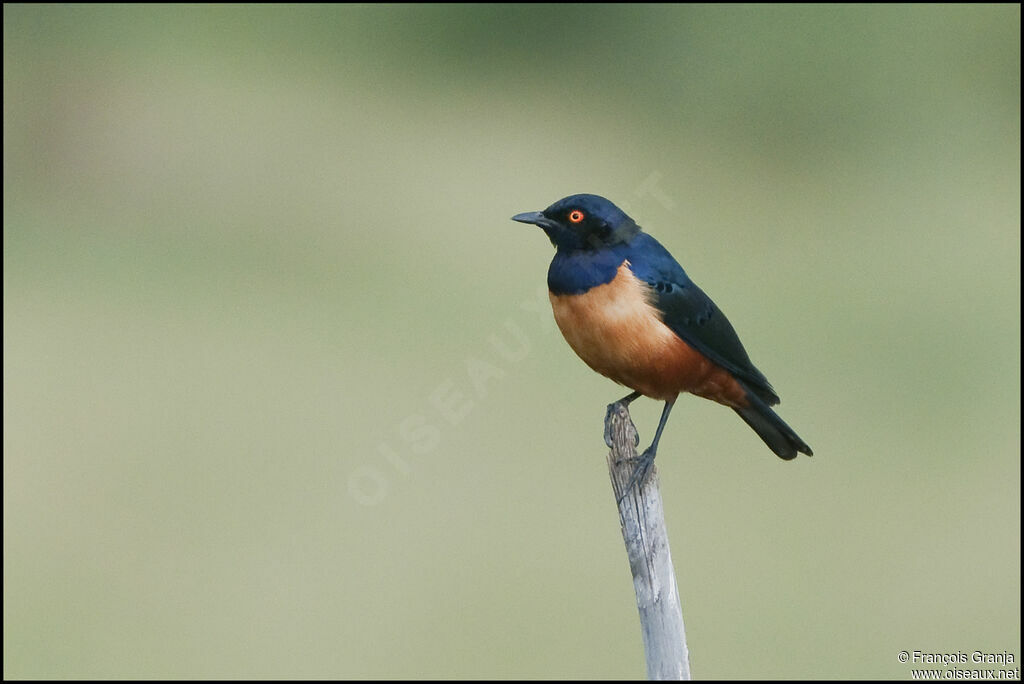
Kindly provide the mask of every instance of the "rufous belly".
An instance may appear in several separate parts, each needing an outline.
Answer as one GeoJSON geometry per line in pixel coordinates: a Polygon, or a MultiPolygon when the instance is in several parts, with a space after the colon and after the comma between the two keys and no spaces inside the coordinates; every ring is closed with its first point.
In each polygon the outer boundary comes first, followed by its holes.
{"type": "Polygon", "coordinates": [[[611,282],[593,288],[583,294],[557,295],[549,293],[556,322],[568,343],[583,361],[600,374],[652,398],[670,400],[682,392],[689,392],[732,407],[747,407],[746,390],[729,373],[686,343],[662,322],[661,314],[652,303],[653,295],[650,287],[635,277],[625,261],[611,282]]]}

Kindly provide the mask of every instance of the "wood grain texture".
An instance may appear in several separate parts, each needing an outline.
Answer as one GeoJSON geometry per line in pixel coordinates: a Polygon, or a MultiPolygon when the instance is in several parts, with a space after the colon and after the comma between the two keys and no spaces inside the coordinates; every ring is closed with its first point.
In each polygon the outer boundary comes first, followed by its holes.
{"type": "Polygon", "coordinates": [[[645,650],[648,678],[653,680],[690,679],[689,659],[679,594],[672,561],[659,486],[657,466],[653,466],[645,482],[622,498],[623,489],[629,481],[636,457],[637,433],[625,405],[616,403],[609,406],[605,421],[605,439],[611,448],[608,457],[608,465],[616,501],[622,500],[619,506],[620,522],[634,584],[645,650]]]}

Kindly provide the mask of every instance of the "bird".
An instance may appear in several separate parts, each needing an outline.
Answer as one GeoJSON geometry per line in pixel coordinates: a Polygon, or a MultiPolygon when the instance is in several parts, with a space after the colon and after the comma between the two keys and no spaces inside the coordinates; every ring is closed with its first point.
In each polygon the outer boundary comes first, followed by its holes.
{"type": "Polygon", "coordinates": [[[668,250],[609,199],[593,194],[575,194],[559,200],[543,210],[516,214],[511,220],[541,227],[556,250],[547,273],[549,297],[557,326],[572,349],[594,371],[634,391],[614,404],[627,406],[641,395],[666,402],[652,443],[639,458],[622,497],[636,485],[642,487],[655,458],[662,434],[679,394],[689,393],[732,408],[780,459],[792,460],[800,453],[813,456],[812,449],[770,408],[781,401],[763,373],[754,366],[731,323],[708,295],[695,284],[668,250]]]}

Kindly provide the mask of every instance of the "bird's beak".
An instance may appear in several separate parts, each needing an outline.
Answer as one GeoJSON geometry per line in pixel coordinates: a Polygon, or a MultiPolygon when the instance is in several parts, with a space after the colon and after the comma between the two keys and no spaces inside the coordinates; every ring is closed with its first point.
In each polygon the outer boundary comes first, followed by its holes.
{"type": "Polygon", "coordinates": [[[542,212],[536,211],[518,214],[512,217],[512,220],[523,223],[533,224],[542,227],[551,227],[555,224],[553,221],[544,216],[542,212]]]}

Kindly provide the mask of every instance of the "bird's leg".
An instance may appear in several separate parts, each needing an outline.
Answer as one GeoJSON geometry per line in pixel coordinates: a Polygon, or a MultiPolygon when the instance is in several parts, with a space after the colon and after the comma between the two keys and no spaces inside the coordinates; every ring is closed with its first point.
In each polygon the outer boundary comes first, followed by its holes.
{"type": "MultiPolygon", "coordinates": [[[[621,404],[626,408],[634,400],[642,394],[638,391],[634,391],[629,395],[613,403],[608,405],[606,412],[605,425],[605,437],[606,445],[610,448],[613,446],[611,430],[611,415],[617,405],[621,404]]],[[[638,443],[639,437],[637,436],[634,446],[638,443]]]]}
{"type": "Polygon", "coordinates": [[[635,391],[624,397],[617,402],[614,403],[620,403],[626,406],[641,395],[641,392],[635,391]]]}
{"type": "Polygon", "coordinates": [[[625,496],[631,492],[634,485],[642,486],[650,470],[653,465],[661,435],[676,399],[673,399],[666,402],[653,442],[640,456],[638,460],[639,461],[632,474],[628,483],[619,499],[619,504],[625,496]]]}

